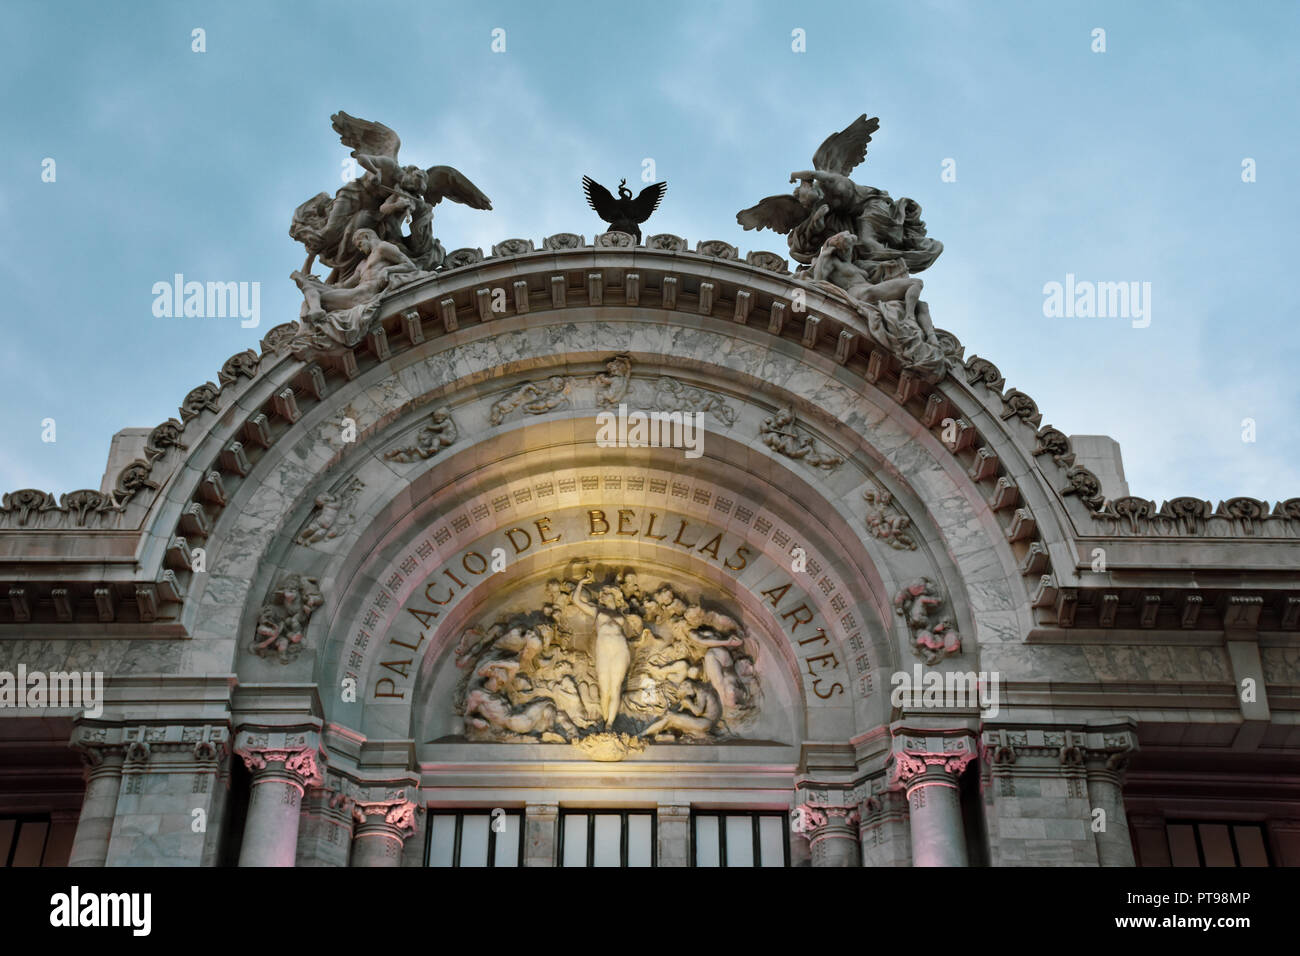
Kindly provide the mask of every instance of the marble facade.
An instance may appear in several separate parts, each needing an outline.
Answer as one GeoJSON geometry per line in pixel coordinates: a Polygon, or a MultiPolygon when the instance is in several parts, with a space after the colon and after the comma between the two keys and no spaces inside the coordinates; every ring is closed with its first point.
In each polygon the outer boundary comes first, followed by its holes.
{"type": "MultiPolygon", "coordinates": [[[[1300,690],[1300,499],[1150,502],[1130,495],[1114,443],[1095,435],[1073,443],[992,365],[940,330],[948,368],[937,382],[910,373],[841,298],[796,284],[781,257],[653,235],[640,247],[567,235],[449,253],[446,268],[389,292],[362,342],[313,355],[293,351],[294,323],[279,326],[185,397],[173,423],[119,434],[101,487],[56,497],[31,488],[6,494],[0,507],[0,670],[103,672],[107,694],[97,717],[71,706],[0,710],[0,816],[45,813],[76,822],[73,865],[422,865],[427,809],[522,809],[524,865],[556,865],[558,819],[566,806],[653,809],[659,865],[689,865],[692,809],[778,810],[789,815],[791,863],[819,866],[1124,865],[1152,861],[1167,820],[1238,820],[1265,824],[1273,863],[1300,865],[1300,725],[1290,704],[1300,690]],[[498,739],[471,739],[453,702],[464,676],[455,651],[468,629],[541,607],[548,579],[577,579],[584,567],[636,571],[647,592],[662,583],[740,624],[762,707],[742,729],[713,724],[706,739],[614,723],[636,745],[611,752],[523,724],[498,739]],[[596,417],[616,407],[703,415],[702,457],[687,460],[679,447],[599,447],[596,417]],[[971,702],[893,703],[893,676],[920,663],[925,673],[998,675],[997,713],[971,702]],[[773,424],[789,409],[788,441],[773,424]]],[[[680,661],[701,695],[710,694],[703,653],[680,661]]],[[[686,715],[675,689],[664,706],[686,715]]]]}

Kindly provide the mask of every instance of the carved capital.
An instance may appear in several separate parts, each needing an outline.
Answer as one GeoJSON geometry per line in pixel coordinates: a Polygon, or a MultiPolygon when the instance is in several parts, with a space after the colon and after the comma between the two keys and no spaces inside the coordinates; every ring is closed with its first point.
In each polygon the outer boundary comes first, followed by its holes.
{"type": "Polygon", "coordinates": [[[893,762],[890,780],[890,789],[903,789],[910,795],[916,789],[933,785],[956,787],[959,776],[978,755],[977,741],[972,733],[964,728],[949,730],[914,729],[899,727],[894,730],[893,743],[893,762]]]}
{"type": "Polygon", "coordinates": [[[358,825],[357,833],[378,831],[404,841],[415,833],[415,813],[418,805],[404,798],[393,801],[356,801],[352,811],[354,819],[358,825]]]}
{"type": "Polygon", "coordinates": [[[805,803],[795,807],[792,813],[792,830],[806,836],[812,845],[824,839],[857,839],[857,827],[860,820],[860,814],[857,808],[852,806],[821,806],[805,803]]]}

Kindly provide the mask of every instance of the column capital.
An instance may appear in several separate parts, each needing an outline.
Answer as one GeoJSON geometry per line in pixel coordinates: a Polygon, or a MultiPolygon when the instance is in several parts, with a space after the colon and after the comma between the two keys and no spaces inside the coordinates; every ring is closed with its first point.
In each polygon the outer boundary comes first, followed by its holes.
{"type": "Polygon", "coordinates": [[[857,827],[860,817],[859,811],[856,807],[844,806],[817,806],[810,804],[800,804],[794,808],[792,826],[795,831],[805,834],[812,844],[822,839],[834,837],[844,838],[857,836],[857,827]]]}
{"type": "Polygon", "coordinates": [[[1103,725],[1088,725],[986,726],[981,736],[981,747],[988,757],[991,766],[1002,772],[1031,767],[1039,773],[1051,770],[1067,772],[1084,768],[1089,774],[1122,775],[1130,756],[1138,749],[1137,733],[1131,722],[1120,721],[1103,725]]]}
{"type": "Polygon", "coordinates": [[[209,770],[217,767],[230,751],[230,729],[227,725],[207,723],[167,723],[113,722],[82,720],[77,723],[70,740],[70,746],[80,752],[89,774],[118,772],[125,766],[135,772],[185,772],[209,770]]]}
{"type": "Polygon", "coordinates": [[[296,786],[304,795],[307,788],[320,786],[325,780],[322,769],[323,757],[319,744],[319,736],[315,731],[241,730],[236,738],[234,750],[244,761],[246,766],[253,775],[253,785],[273,780],[296,786]]]}
{"type": "Polygon", "coordinates": [[[374,833],[394,837],[403,842],[415,833],[415,813],[418,808],[417,804],[404,798],[390,800],[372,801],[356,801],[352,810],[354,820],[357,824],[356,837],[374,833]]]}
{"type": "Polygon", "coordinates": [[[910,795],[917,789],[934,785],[956,788],[958,778],[972,760],[978,757],[978,742],[973,732],[965,727],[945,729],[941,728],[914,727],[899,723],[892,727],[892,768],[890,778],[890,789],[904,789],[910,795]]]}

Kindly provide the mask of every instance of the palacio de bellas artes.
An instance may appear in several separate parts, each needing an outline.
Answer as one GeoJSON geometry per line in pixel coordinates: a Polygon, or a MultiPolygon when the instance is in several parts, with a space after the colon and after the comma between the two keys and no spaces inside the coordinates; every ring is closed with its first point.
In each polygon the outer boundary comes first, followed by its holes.
{"type": "MultiPolygon", "coordinates": [[[[0,861],[7,867],[947,867],[1120,868],[1300,866],[1300,513],[1294,301],[1285,293],[1294,217],[1294,7],[1261,5],[1257,20],[1208,28],[1209,6],[1141,9],[987,4],[800,10],[790,6],[573,7],[387,11],[322,4],[297,24],[271,6],[147,7],[69,36],[55,8],[19,7],[26,34],[5,39],[7,87],[61,43],[68,72],[10,102],[0,203],[9,218],[0,561],[0,861]]],[[[1227,889],[1190,874],[1173,889],[1227,889]]]]}

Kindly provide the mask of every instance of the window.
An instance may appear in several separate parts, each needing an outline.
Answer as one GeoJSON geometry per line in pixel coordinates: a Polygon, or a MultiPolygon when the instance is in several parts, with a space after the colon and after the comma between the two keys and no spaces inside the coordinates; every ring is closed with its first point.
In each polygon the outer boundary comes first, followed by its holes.
{"type": "MultiPolygon", "coordinates": [[[[19,817],[0,817],[0,867],[38,867],[43,865],[60,866],[66,865],[71,846],[70,838],[63,841],[51,838],[53,831],[49,817],[23,816],[19,817]]],[[[75,825],[68,824],[61,828],[75,830],[75,825]]]]}
{"type": "Polygon", "coordinates": [[[1264,825],[1259,823],[1169,821],[1166,825],[1170,864],[1175,867],[1267,867],[1271,865],[1264,825]]]}
{"type": "Polygon", "coordinates": [[[779,811],[693,811],[691,821],[692,865],[699,867],[786,867],[790,866],[788,823],[786,813],[779,811]]]}
{"type": "Polygon", "coordinates": [[[523,842],[522,837],[524,814],[522,810],[498,810],[489,811],[429,811],[427,816],[425,864],[431,867],[518,867],[523,865],[523,842]]]}
{"type": "Polygon", "coordinates": [[[615,811],[562,809],[560,813],[559,854],[560,865],[566,867],[602,866],[611,867],[657,867],[657,822],[655,812],[632,810],[615,811]]]}

